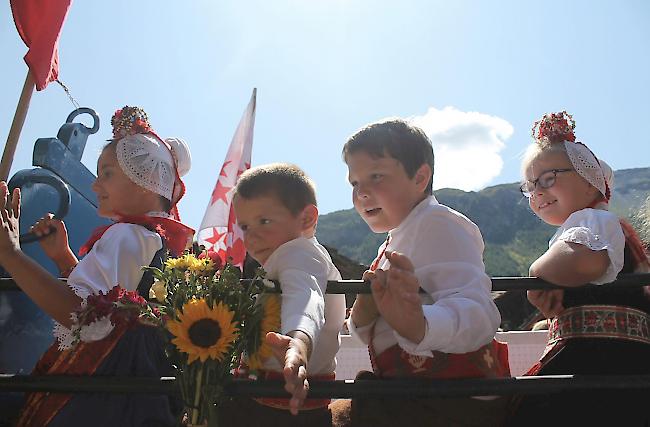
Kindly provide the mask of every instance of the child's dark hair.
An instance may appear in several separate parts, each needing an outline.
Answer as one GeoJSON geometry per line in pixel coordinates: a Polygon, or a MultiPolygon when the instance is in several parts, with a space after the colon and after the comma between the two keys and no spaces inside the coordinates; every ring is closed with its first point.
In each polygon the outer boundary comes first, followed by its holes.
{"type": "Polygon", "coordinates": [[[364,127],[351,136],[345,144],[342,151],[343,159],[347,164],[347,155],[362,151],[373,157],[384,157],[388,155],[394,158],[402,164],[409,178],[413,178],[418,169],[424,164],[431,166],[432,176],[426,190],[426,194],[432,194],[432,185],[434,166],[434,156],[431,141],[421,129],[401,119],[395,118],[373,123],[364,127]]]}
{"type": "Polygon", "coordinates": [[[315,187],[311,179],[296,165],[285,163],[276,163],[259,166],[245,171],[239,178],[235,188],[233,197],[238,196],[249,199],[261,196],[276,196],[286,208],[294,215],[300,213],[306,206],[311,204],[316,205],[315,187]]]}

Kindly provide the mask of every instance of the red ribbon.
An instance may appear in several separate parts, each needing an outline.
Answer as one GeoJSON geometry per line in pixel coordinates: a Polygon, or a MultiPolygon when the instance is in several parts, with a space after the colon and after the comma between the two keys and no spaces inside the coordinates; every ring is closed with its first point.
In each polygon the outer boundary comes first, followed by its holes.
{"type": "MultiPolygon", "coordinates": [[[[139,216],[120,216],[116,223],[128,223],[141,225],[159,234],[165,241],[167,247],[173,255],[178,256],[184,251],[194,234],[194,230],[174,219],[162,217],[141,215],[139,216]]],[[[89,239],[79,250],[79,255],[84,256],[91,250],[93,246],[114,223],[109,225],[96,228],[89,239]]]]}

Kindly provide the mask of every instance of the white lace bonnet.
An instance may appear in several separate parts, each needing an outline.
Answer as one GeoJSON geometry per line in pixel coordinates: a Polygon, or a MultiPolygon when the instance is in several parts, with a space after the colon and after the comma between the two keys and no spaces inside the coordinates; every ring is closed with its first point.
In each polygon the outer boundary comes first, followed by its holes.
{"type": "Polygon", "coordinates": [[[122,170],[134,183],[171,201],[174,206],[185,192],[185,187],[180,178],[189,171],[191,164],[191,157],[188,146],[183,140],[176,138],[168,138],[163,140],[154,133],[149,123],[146,113],[140,108],[126,106],[116,111],[111,121],[113,128],[113,139],[117,140],[116,149],[117,160],[122,170]]]}
{"type": "Polygon", "coordinates": [[[598,159],[586,145],[577,141],[574,133],[575,123],[572,116],[565,111],[545,114],[542,118],[534,123],[532,129],[532,136],[538,143],[547,142],[551,144],[562,143],[565,148],[569,159],[577,173],[604,195],[605,201],[609,201],[613,184],[613,170],[603,161],[598,159]]]}

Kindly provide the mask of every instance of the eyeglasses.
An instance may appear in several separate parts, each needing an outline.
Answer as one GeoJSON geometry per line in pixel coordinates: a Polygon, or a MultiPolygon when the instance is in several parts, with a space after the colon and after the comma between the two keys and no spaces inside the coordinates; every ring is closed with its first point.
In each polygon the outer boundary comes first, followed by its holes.
{"type": "Polygon", "coordinates": [[[523,183],[519,188],[521,192],[525,197],[530,198],[538,185],[542,189],[547,189],[551,187],[555,184],[557,175],[559,173],[573,171],[576,169],[570,168],[566,169],[554,169],[543,172],[538,178],[532,181],[529,180],[523,183]]]}

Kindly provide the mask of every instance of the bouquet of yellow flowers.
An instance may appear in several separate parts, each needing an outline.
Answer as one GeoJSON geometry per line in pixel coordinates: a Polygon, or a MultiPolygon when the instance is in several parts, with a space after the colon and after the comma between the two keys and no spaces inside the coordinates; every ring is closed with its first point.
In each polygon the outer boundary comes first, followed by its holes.
{"type": "Polygon", "coordinates": [[[169,258],[162,269],[150,267],[156,280],[151,288],[150,298],[159,301],[165,332],[169,339],[167,354],[176,369],[176,377],[186,409],[186,421],[193,425],[209,423],[213,427],[217,422],[216,408],[223,396],[223,383],[233,377],[233,371],[239,367],[241,353],[258,354],[262,348],[262,327],[268,327],[268,321],[264,321],[266,304],[255,301],[266,291],[268,282],[263,278],[264,270],[258,269],[253,280],[240,281],[241,275],[240,269],[228,263],[223,265],[217,253],[203,251],[198,255],[187,253],[178,258],[169,258]]]}

